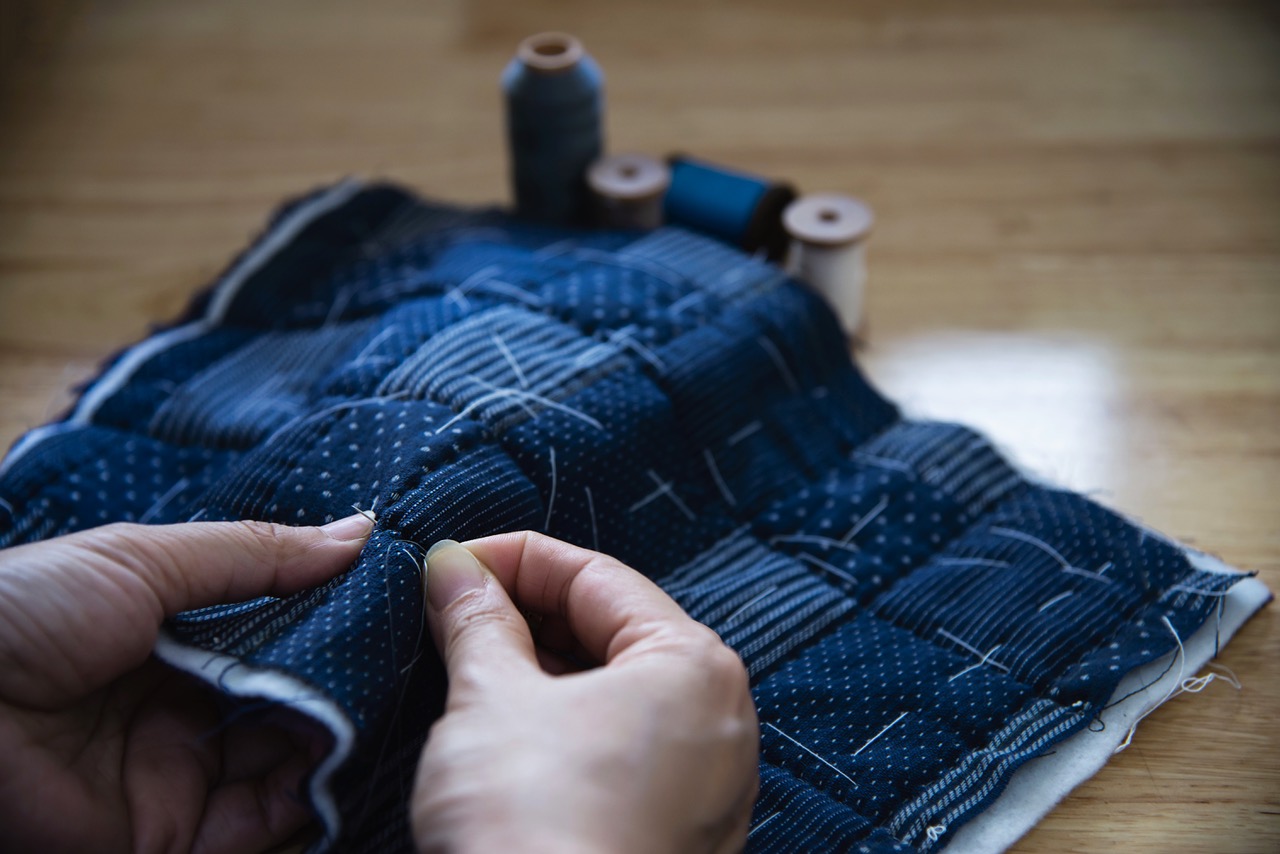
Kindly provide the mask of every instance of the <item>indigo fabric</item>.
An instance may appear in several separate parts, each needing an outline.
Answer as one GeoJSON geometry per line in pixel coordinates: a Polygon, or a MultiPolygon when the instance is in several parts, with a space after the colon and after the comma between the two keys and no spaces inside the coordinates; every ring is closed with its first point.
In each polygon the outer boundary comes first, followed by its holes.
{"type": "Polygon", "coordinates": [[[181,614],[168,625],[162,653],[233,695],[299,706],[333,729],[338,746],[311,781],[308,795],[327,828],[326,844],[342,850],[408,850],[405,804],[418,752],[445,693],[442,670],[423,626],[421,578],[423,551],[437,540],[529,528],[612,554],[649,575],[739,652],[750,670],[762,728],[762,785],[749,850],[931,851],[991,802],[1017,768],[1096,719],[1126,673],[1169,652],[1204,622],[1233,578],[1195,570],[1180,548],[1080,496],[1028,481],[981,437],[962,426],[906,420],[860,376],[828,306],[770,264],[676,227],[643,234],[548,230],[492,212],[428,204],[397,188],[344,183],[293,202],[179,322],[116,357],[63,420],[26,435],[0,466],[0,547],[121,520],[152,523],[249,518],[313,525],[373,507],[379,522],[352,571],[314,591],[181,614]]]}

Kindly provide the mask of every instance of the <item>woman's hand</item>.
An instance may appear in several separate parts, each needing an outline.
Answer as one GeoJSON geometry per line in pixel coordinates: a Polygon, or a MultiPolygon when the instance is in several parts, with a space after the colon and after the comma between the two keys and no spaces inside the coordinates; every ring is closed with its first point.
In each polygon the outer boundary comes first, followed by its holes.
{"type": "Polygon", "coordinates": [[[150,657],[163,618],[187,609],[270,594],[284,595],[323,583],[351,565],[370,532],[372,523],[358,515],[321,528],[294,528],[255,522],[199,523],[165,526],[113,525],[0,551],[0,851],[143,851],[245,852],[267,849],[291,837],[310,818],[296,790],[324,743],[302,737],[296,725],[283,729],[260,722],[224,726],[210,690],[150,657]]]}
{"type": "Polygon", "coordinates": [[[691,619],[651,581],[613,559],[536,534],[526,533],[488,537],[462,546],[446,540],[428,553],[427,588],[429,624],[447,665],[450,681],[446,714],[433,727],[422,756],[411,807],[414,836],[420,852],[461,851],[632,852],[739,851],[743,845],[757,788],[758,725],[743,662],[709,629],[691,619]]]}

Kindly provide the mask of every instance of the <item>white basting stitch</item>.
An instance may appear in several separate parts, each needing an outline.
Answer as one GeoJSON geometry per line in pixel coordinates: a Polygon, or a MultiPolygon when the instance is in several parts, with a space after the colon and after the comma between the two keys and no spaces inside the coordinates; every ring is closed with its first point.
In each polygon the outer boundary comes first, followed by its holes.
{"type": "Polygon", "coordinates": [[[1066,591],[1048,600],[1037,608],[1037,614],[1044,611],[1053,605],[1065,599],[1075,595],[1074,591],[1066,591]]]}
{"type": "Polygon", "coordinates": [[[838,577],[855,586],[859,585],[857,579],[848,573],[808,553],[802,552],[796,555],[797,559],[809,563],[818,568],[838,577]]]}
{"type": "Polygon", "coordinates": [[[777,590],[777,584],[768,588],[746,602],[729,615],[724,620],[724,624],[727,628],[741,615],[752,606],[767,598],[771,594],[777,590]]]}
{"type": "Polygon", "coordinates": [[[908,715],[908,712],[902,712],[898,717],[884,727],[860,748],[851,755],[855,757],[866,749],[900,721],[908,715]]]}
{"type": "Polygon", "coordinates": [[[1006,568],[1012,565],[1008,561],[981,558],[955,557],[937,558],[933,563],[941,565],[972,565],[985,566],[997,568],[1006,568]]]}
{"type": "Polygon", "coordinates": [[[854,451],[850,453],[850,458],[862,460],[873,465],[903,472],[909,474],[915,475],[915,469],[908,464],[897,460],[860,451],[854,451]]]}
{"type": "Polygon", "coordinates": [[[351,364],[356,365],[362,364],[371,352],[388,337],[399,330],[399,326],[393,324],[382,330],[378,335],[371,339],[354,359],[351,364]]]}
{"type": "Polygon", "coordinates": [[[661,373],[665,373],[666,365],[651,349],[631,337],[631,330],[635,327],[627,327],[608,337],[611,344],[621,342],[622,346],[632,350],[661,373]]]}
{"type": "Polygon", "coordinates": [[[701,291],[692,291],[671,304],[668,309],[669,314],[674,317],[680,314],[688,307],[698,300],[706,298],[706,294],[701,291]]]}
{"type": "Polygon", "coordinates": [[[715,461],[714,457],[710,450],[703,448],[703,455],[714,482],[718,490],[729,505],[736,507],[737,503],[735,497],[724,480],[715,461]]]}
{"type": "MultiPolygon", "coordinates": [[[[936,633],[941,635],[955,643],[971,653],[981,659],[980,664],[989,664],[1006,673],[1011,673],[1010,668],[998,662],[989,659],[991,653],[984,654],[979,650],[955,635],[943,629],[939,628],[936,633]]],[[[1000,648],[999,644],[992,652],[1000,648]]]]}
{"type": "Polygon", "coordinates": [[[765,351],[773,362],[792,393],[798,393],[800,389],[799,384],[774,342],[764,335],[757,337],[756,341],[765,351]]]}
{"type": "Polygon", "coordinates": [[[139,518],[139,523],[144,524],[149,522],[153,518],[177,495],[190,485],[190,480],[187,478],[182,478],[173,485],[168,491],[158,498],[156,502],[139,518]]]}
{"type": "Polygon", "coordinates": [[[667,496],[690,521],[696,520],[696,515],[672,489],[672,482],[664,481],[654,470],[650,469],[646,473],[657,485],[657,489],[635,503],[629,508],[629,512],[633,513],[647,505],[661,496],[667,496]]]}
{"type": "MultiPolygon", "coordinates": [[[[596,419],[568,406],[556,402],[536,393],[515,389],[498,388],[475,399],[435,431],[433,435],[438,435],[486,404],[505,397],[532,401],[580,419],[599,430],[605,430],[604,426],[596,419]]],[[[471,378],[479,384],[492,387],[492,385],[476,378],[471,378]]]]}
{"type": "Polygon", "coordinates": [[[948,683],[952,682],[971,671],[979,668],[989,663],[998,668],[1002,668],[1006,673],[1009,672],[1008,668],[996,662],[990,660],[992,655],[1003,646],[998,644],[985,654],[978,663],[972,665],[956,673],[948,679],[948,683]]]}
{"type": "Polygon", "coordinates": [[[842,537],[841,542],[848,543],[862,530],[881,513],[885,510],[889,502],[888,495],[884,495],[879,503],[867,513],[842,537]]]}
{"type": "Polygon", "coordinates": [[[491,332],[491,339],[513,371],[522,388],[528,390],[529,384],[527,377],[517,361],[514,355],[500,335],[496,332],[491,332]]]}
{"type": "Polygon", "coordinates": [[[757,420],[750,423],[729,437],[726,443],[730,446],[735,445],[762,429],[763,425],[761,421],[757,420]]]}
{"type": "Polygon", "coordinates": [[[754,827],[749,832],[747,838],[749,839],[756,833],[772,821],[782,814],[780,811],[774,813],[762,820],[754,827]]]}
{"type": "Polygon", "coordinates": [[[858,554],[862,551],[857,545],[832,538],[815,535],[795,534],[797,535],[775,535],[768,540],[771,545],[779,543],[804,543],[820,545],[826,548],[833,548],[858,554]]]}
{"type": "Polygon", "coordinates": [[[814,751],[773,724],[766,722],[765,726],[769,727],[795,745],[821,762],[840,776],[849,782],[857,789],[858,783],[851,777],[833,764],[814,751]]]}

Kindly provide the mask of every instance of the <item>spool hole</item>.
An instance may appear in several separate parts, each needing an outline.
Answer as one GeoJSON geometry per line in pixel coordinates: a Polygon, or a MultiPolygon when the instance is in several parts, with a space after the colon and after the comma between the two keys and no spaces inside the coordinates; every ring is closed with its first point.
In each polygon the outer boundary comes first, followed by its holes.
{"type": "Polygon", "coordinates": [[[556,57],[561,56],[567,52],[568,47],[564,42],[557,40],[549,40],[533,45],[534,52],[541,56],[550,57],[556,57]]]}
{"type": "Polygon", "coordinates": [[[625,179],[632,180],[639,176],[640,170],[633,164],[627,163],[620,166],[618,170],[620,176],[625,179]]]}
{"type": "Polygon", "coordinates": [[[818,211],[817,218],[824,223],[834,223],[840,219],[840,215],[838,211],[829,208],[818,211]]]}

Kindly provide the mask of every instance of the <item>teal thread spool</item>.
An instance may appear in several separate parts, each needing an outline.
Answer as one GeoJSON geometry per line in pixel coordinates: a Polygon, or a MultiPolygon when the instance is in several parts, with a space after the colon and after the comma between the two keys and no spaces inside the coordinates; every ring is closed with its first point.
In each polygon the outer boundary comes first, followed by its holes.
{"type": "Polygon", "coordinates": [[[708,234],[752,252],[763,249],[770,260],[780,260],[788,248],[788,235],[782,224],[782,212],[797,194],[789,185],[679,155],[669,157],[671,177],[664,204],[666,221],[708,234]]]}
{"type": "Polygon", "coordinates": [[[586,169],[603,151],[603,73],[576,38],[568,34],[551,32],[526,37],[502,75],[512,176],[517,214],[530,219],[560,225],[584,224],[588,218],[588,197],[585,180],[586,169]]]}

